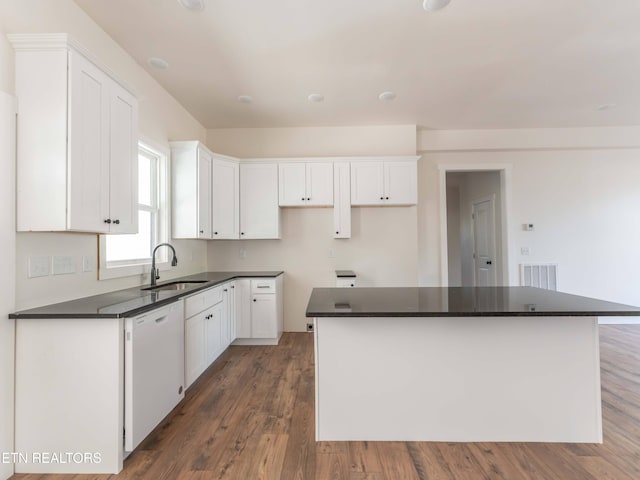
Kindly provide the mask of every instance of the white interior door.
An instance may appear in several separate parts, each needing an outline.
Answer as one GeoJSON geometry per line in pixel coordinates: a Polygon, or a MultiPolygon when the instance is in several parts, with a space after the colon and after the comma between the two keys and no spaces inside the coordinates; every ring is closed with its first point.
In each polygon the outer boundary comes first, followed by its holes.
{"type": "Polygon", "coordinates": [[[491,198],[472,202],[473,249],[474,261],[474,285],[479,287],[486,286],[496,286],[495,245],[495,200],[491,198]]]}

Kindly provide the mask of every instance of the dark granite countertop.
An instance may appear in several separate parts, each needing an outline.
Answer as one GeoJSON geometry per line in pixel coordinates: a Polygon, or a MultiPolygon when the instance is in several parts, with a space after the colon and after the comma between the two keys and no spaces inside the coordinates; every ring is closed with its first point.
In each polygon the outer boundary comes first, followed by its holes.
{"type": "Polygon", "coordinates": [[[442,317],[497,316],[640,316],[640,307],[630,306],[574,295],[530,287],[390,287],[386,288],[317,288],[313,289],[306,311],[306,317],[442,317]]]}
{"type": "Polygon", "coordinates": [[[180,298],[228,281],[237,278],[254,278],[277,277],[285,272],[279,271],[248,271],[244,272],[234,271],[232,272],[206,272],[172,279],[166,282],[160,282],[158,286],[168,283],[188,281],[204,281],[204,283],[198,283],[184,290],[177,291],[173,290],[155,291],[143,290],[147,285],[82,298],[21,311],[9,314],[9,318],[17,319],[34,318],[46,319],[59,318],[116,318],[131,317],[170,303],[180,298]]]}

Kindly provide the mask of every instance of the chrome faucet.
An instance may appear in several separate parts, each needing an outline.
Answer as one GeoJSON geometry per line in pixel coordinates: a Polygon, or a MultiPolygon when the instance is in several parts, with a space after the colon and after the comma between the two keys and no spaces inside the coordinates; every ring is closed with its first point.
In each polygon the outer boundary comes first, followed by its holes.
{"type": "Polygon", "coordinates": [[[156,286],[157,281],[160,277],[158,273],[158,269],[156,268],[156,264],[155,255],[158,248],[162,246],[166,246],[170,248],[173,253],[173,257],[171,262],[171,266],[176,266],[178,262],[176,254],[175,249],[171,244],[167,243],[161,243],[156,246],[153,251],[152,256],[151,279],[151,284],[150,282],[151,287],[156,286]]]}

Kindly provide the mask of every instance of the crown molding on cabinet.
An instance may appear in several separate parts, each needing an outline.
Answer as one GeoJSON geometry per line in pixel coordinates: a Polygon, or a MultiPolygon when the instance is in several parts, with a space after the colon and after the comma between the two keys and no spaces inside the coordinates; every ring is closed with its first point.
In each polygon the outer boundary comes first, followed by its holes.
{"type": "Polygon", "coordinates": [[[111,69],[102,62],[89,50],[69,34],[65,33],[28,33],[24,34],[20,33],[15,33],[6,35],[16,52],[38,52],[64,50],[72,49],[79,53],[110,77],[113,80],[135,97],[139,98],[134,88],[125,82],[111,69]]]}
{"type": "Polygon", "coordinates": [[[376,161],[389,162],[410,161],[408,160],[417,161],[422,157],[418,155],[399,155],[397,156],[350,156],[328,157],[273,157],[247,158],[239,159],[241,163],[275,162],[280,163],[306,163],[329,162],[333,163],[344,162],[367,162],[376,161]]]}

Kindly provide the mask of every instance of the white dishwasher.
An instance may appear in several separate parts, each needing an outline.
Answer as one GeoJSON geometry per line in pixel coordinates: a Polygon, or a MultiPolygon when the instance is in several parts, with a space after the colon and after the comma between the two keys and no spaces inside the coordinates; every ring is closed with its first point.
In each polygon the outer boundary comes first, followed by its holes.
{"type": "Polygon", "coordinates": [[[126,320],[125,325],[125,438],[124,451],[131,452],[184,397],[184,301],[180,300],[171,304],[126,320]]]}

